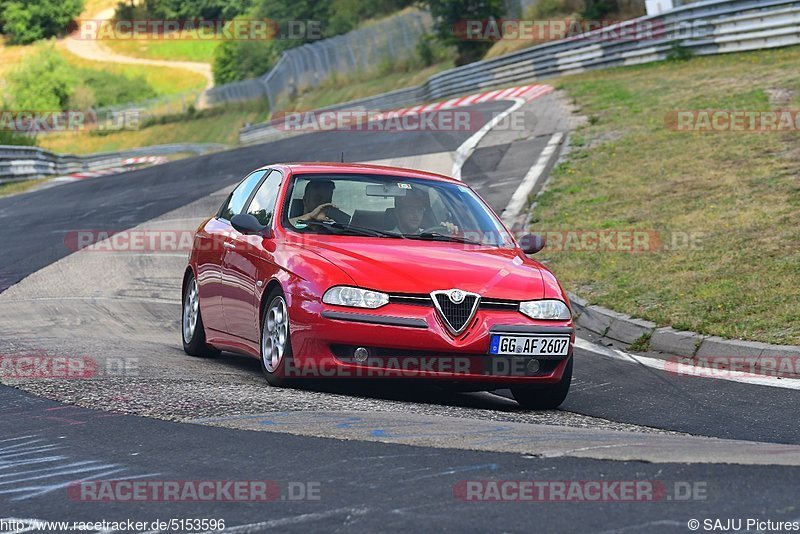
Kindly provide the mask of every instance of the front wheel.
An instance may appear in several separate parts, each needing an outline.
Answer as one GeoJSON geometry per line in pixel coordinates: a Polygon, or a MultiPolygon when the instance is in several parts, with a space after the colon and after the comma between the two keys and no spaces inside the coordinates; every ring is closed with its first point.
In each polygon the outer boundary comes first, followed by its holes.
{"type": "Polygon", "coordinates": [[[522,408],[529,410],[540,410],[555,409],[559,407],[566,398],[570,388],[573,366],[573,358],[570,357],[560,381],[556,383],[552,384],[521,386],[515,386],[511,388],[512,393],[514,398],[522,408]]]}
{"type": "Polygon", "coordinates": [[[205,331],[199,306],[199,297],[197,284],[193,273],[187,279],[184,285],[182,300],[182,319],[181,323],[183,347],[184,351],[189,355],[199,357],[214,357],[219,355],[220,351],[214,348],[206,343],[205,331]]]}
{"type": "Polygon", "coordinates": [[[288,309],[283,292],[277,286],[266,298],[267,303],[262,314],[261,323],[261,367],[268,383],[272,386],[281,387],[291,385],[292,381],[287,376],[287,369],[291,369],[292,353],[289,331],[290,325],[288,309]]]}

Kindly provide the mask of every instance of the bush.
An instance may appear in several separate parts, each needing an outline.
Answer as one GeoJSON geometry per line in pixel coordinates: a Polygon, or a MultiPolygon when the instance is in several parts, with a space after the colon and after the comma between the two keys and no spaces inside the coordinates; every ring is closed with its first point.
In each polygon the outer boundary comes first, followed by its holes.
{"type": "Polygon", "coordinates": [[[11,104],[16,110],[35,111],[83,110],[142,100],[158,96],[143,77],[129,77],[105,71],[70,66],[50,44],[41,46],[37,53],[27,58],[11,72],[8,78],[11,97],[11,104]]]}
{"type": "Polygon", "coordinates": [[[416,47],[416,52],[419,59],[423,66],[427,67],[433,64],[435,60],[435,54],[432,41],[433,37],[429,35],[422,35],[419,40],[416,47]]]}
{"type": "Polygon", "coordinates": [[[601,20],[605,18],[610,14],[618,11],[617,0],[585,0],[585,6],[581,14],[582,18],[586,20],[601,20]]]}
{"type": "Polygon", "coordinates": [[[78,86],[70,96],[71,109],[87,109],[92,106],[80,105],[76,99],[80,95],[90,91],[93,96],[93,107],[102,107],[144,100],[158,96],[154,89],[149,85],[144,76],[128,76],[104,71],[85,68],[74,69],[83,84],[78,86]]]}
{"type": "Polygon", "coordinates": [[[36,137],[20,135],[7,130],[0,129],[0,145],[32,146],[36,146],[36,137]]]}
{"type": "Polygon", "coordinates": [[[560,17],[568,17],[584,11],[585,5],[583,0],[537,0],[525,13],[526,19],[533,20],[547,20],[560,17]]]}
{"type": "Polygon", "coordinates": [[[14,108],[18,110],[33,111],[51,111],[67,109],[70,96],[79,83],[74,71],[56,51],[52,45],[45,45],[40,48],[37,53],[29,57],[14,69],[8,77],[10,91],[14,108]]]}
{"type": "Polygon", "coordinates": [[[3,33],[11,36],[11,42],[15,44],[27,44],[63,33],[68,27],[72,20],[80,14],[83,8],[83,0],[49,0],[23,1],[12,0],[4,3],[1,19],[3,23],[3,33]]]}
{"type": "Polygon", "coordinates": [[[623,20],[645,15],[644,2],[640,0],[538,0],[529,7],[525,14],[527,20],[545,20],[564,17],[579,18],[586,20],[601,20],[605,18],[610,18],[623,20]]]}
{"type": "Polygon", "coordinates": [[[331,0],[330,17],[324,33],[329,37],[349,32],[355,29],[364,21],[389,15],[413,4],[412,0],[331,0]]]}
{"type": "Polygon", "coordinates": [[[682,41],[675,41],[671,43],[669,52],[667,54],[666,59],[669,61],[685,61],[692,58],[694,54],[692,50],[683,45],[682,41]]]}
{"type": "Polygon", "coordinates": [[[203,19],[210,20],[231,19],[246,12],[254,3],[250,0],[146,0],[142,3],[131,0],[117,4],[116,17],[121,20],[142,19],[203,19]]]}
{"type": "Polygon", "coordinates": [[[501,0],[428,0],[427,4],[434,18],[437,38],[445,46],[455,46],[457,54],[455,62],[457,66],[476,61],[481,59],[492,45],[490,41],[467,40],[457,34],[455,29],[463,20],[487,20],[491,18],[502,18],[505,12],[505,3],[501,0]]]}
{"type": "Polygon", "coordinates": [[[216,48],[214,60],[212,67],[215,83],[219,85],[261,76],[271,68],[277,60],[278,54],[273,41],[224,41],[216,48]]]}

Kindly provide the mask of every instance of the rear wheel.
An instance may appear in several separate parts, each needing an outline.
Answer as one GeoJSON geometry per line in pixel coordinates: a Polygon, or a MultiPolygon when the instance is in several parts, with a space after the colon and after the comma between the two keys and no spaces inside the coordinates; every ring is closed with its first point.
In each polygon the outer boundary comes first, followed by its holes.
{"type": "Polygon", "coordinates": [[[290,338],[290,325],[288,309],[284,295],[280,288],[276,287],[267,296],[267,303],[262,314],[261,323],[261,366],[267,381],[272,386],[280,387],[292,385],[292,380],[287,377],[287,369],[291,369],[292,353],[290,338]]]}
{"type": "Polygon", "coordinates": [[[570,357],[560,381],[553,384],[548,384],[524,386],[515,386],[511,388],[514,398],[522,408],[530,410],[542,410],[558,408],[566,398],[569,391],[571,382],[573,365],[573,358],[570,357]]]}
{"type": "Polygon", "coordinates": [[[192,273],[187,279],[184,285],[182,301],[182,338],[184,351],[189,355],[199,357],[216,357],[221,352],[206,343],[205,332],[199,306],[199,295],[196,280],[192,273]]]}

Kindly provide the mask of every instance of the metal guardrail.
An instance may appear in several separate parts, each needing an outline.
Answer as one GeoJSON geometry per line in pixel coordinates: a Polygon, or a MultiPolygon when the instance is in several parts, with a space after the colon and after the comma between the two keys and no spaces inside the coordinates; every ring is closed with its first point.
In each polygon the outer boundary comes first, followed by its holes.
{"type": "Polygon", "coordinates": [[[225,149],[227,145],[215,144],[197,144],[187,143],[152,146],[118,152],[101,153],[83,156],[77,155],[61,155],[36,147],[0,145],[0,183],[3,183],[105,169],[123,166],[126,159],[142,156],[165,156],[183,153],[203,154],[225,149]]]}
{"type": "MultiPolygon", "coordinates": [[[[470,64],[433,75],[421,85],[332,106],[323,109],[385,110],[521,82],[535,80],[587,70],[646,63],[666,59],[677,44],[698,56],[779,47],[800,44],[800,0],[712,0],[689,4],[661,14],[634,19],[576,37],[536,46],[503,56],[470,64]],[[646,39],[630,40],[618,39],[615,32],[648,25],[653,32],[646,39]]],[[[37,148],[0,146],[0,182],[107,168],[124,158],[140,155],[165,155],[156,146],[127,152],[86,156],[59,156],[37,148]]],[[[245,127],[240,132],[240,143],[251,144],[287,136],[288,132],[274,128],[272,122],[245,127]]],[[[200,145],[179,145],[180,149],[168,153],[192,151],[189,147],[200,145]]]]}
{"type": "MultiPolygon", "coordinates": [[[[686,5],[655,16],[647,16],[633,19],[571,38],[535,46],[492,59],[477,62],[433,75],[422,85],[343,104],[325,109],[366,109],[383,110],[442,99],[458,95],[521,82],[527,82],[587,70],[639,64],[663,60],[679,46],[698,56],[787,46],[800,44],[800,0],[711,0],[686,5]],[[650,29],[650,33],[639,39],[620,39],[620,32],[633,32],[635,28],[650,29]]],[[[262,142],[287,134],[273,128],[273,123],[268,122],[240,129],[240,142],[246,144],[262,142]]]]}

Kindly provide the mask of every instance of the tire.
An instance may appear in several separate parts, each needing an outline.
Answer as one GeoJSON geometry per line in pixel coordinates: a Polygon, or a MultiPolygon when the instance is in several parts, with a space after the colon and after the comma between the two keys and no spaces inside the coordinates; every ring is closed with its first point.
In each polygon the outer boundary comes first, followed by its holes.
{"type": "Polygon", "coordinates": [[[268,383],[274,387],[285,387],[296,384],[297,381],[286,376],[286,369],[290,368],[292,360],[292,352],[290,334],[290,323],[288,309],[283,291],[278,287],[274,287],[266,297],[267,304],[263,309],[260,324],[260,360],[262,370],[268,383]]]}
{"type": "Polygon", "coordinates": [[[186,280],[183,287],[182,296],[181,330],[182,334],[183,348],[187,355],[198,357],[217,357],[221,352],[206,343],[205,331],[199,306],[199,300],[196,281],[193,272],[186,280]]]}
{"type": "Polygon", "coordinates": [[[545,410],[558,408],[566,398],[570,388],[573,366],[573,358],[570,357],[560,381],[556,383],[551,384],[524,386],[516,386],[511,388],[512,393],[514,398],[523,409],[530,410],[545,410]]]}

